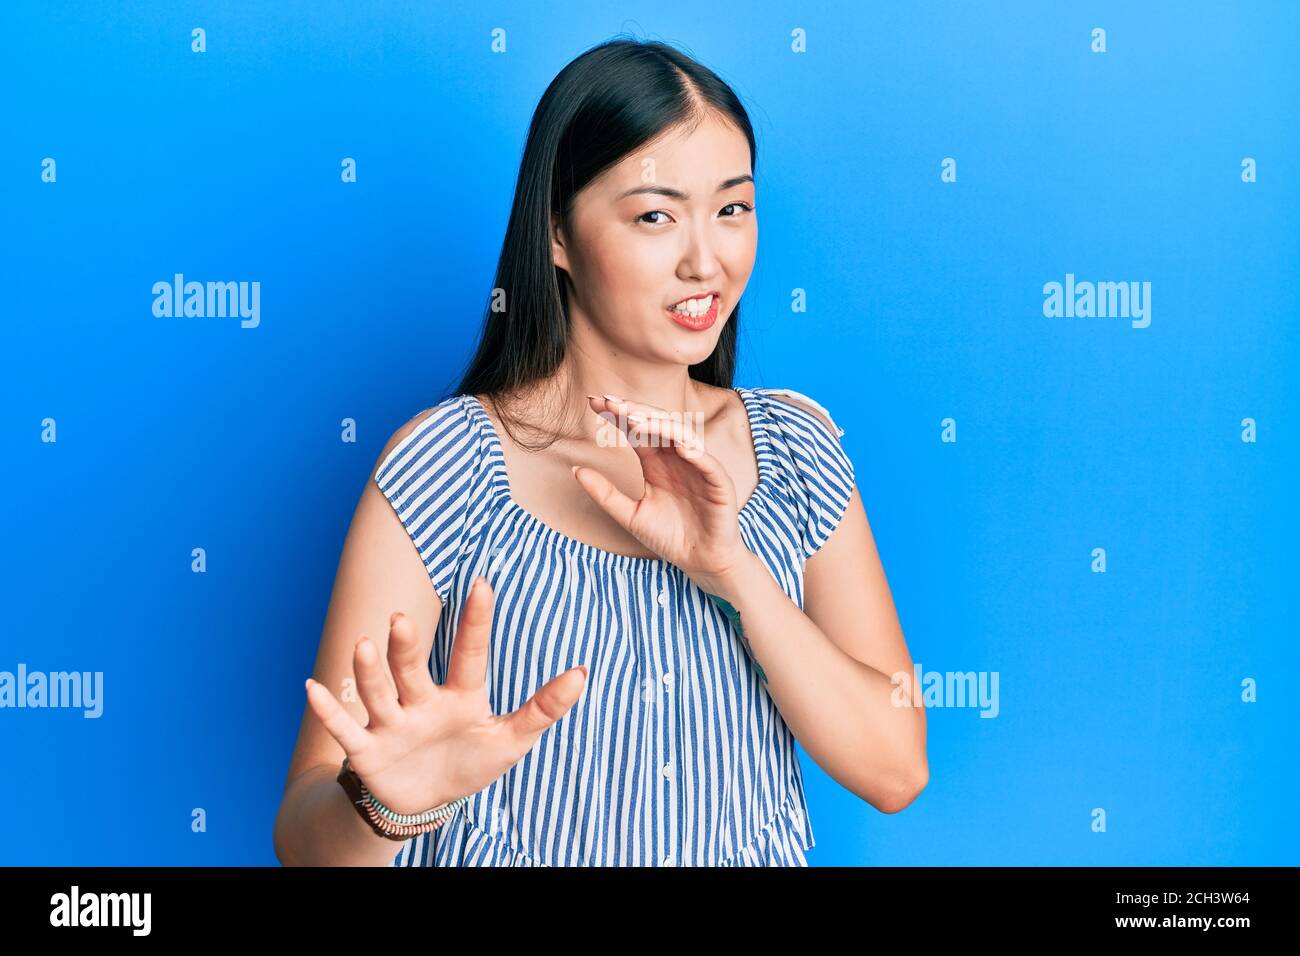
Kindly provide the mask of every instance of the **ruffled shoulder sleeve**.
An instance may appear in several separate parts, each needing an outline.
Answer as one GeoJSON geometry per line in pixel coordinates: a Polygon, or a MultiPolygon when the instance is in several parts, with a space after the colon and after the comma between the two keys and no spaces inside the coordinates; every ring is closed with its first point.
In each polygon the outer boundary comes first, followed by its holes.
{"type": "Polygon", "coordinates": [[[484,476],[484,456],[480,431],[469,418],[462,396],[454,396],[415,416],[412,430],[396,444],[376,469],[373,479],[392,506],[423,561],[435,591],[445,607],[452,583],[470,533],[474,506],[484,496],[474,494],[484,476]]]}
{"type": "Polygon", "coordinates": [[[791,389],[756,388],[776,433],[773,437],[790,474],[787,486],[793,496],[798,515],[805,559],[816,553],[840,524],[855,487],[854,466],[839,440],[845,432],[823,406],[808,396],[791,389]],[[829,428],[809,407],[821,413],[832,424],[829,428]]]}

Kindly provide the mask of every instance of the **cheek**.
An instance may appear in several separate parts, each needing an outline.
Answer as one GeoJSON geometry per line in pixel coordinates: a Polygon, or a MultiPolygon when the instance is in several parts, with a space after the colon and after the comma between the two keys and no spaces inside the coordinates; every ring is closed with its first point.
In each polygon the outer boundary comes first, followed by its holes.
{"type": "Polygon", "coordinates": [[[619,241],[610,241],[602,246],[598,262],[592,263],[593,269],[592,276],[600,288],[594,291],[611,315],[630,316],[639,311],[646,302],[655,303],[662,300],[674,283],[674,254],[668,243],[649,243],[631,238],[625,238],[619,241]]]}
{"type": "Polygon", "coordinates": [[[719,248],[719,256],[729,281],[742,283],[747,281],[754,267],[757,247],[757,234],[751,230],[744,234],[732,237],[732,241],[719,248]]]}
{"type": "Polygon", "coordinates": [[[746,229],[737,236],[734,248],[736,255],[748,260],[751,264],[756,254],[758,237],[756,222],[752,228],[746,229]]]}

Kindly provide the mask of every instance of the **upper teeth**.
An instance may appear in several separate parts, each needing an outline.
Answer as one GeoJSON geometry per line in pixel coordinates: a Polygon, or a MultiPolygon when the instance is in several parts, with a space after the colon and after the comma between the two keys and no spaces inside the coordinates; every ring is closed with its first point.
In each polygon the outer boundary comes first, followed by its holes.
{"type": "Polygon", "coordinates": [[[711,307],[713,299],[713,295],[708,295],[702,298],[685,300],[673,306],[673,310],[686,313],[694,316],[698,316],[707,313],[711,307]]]}

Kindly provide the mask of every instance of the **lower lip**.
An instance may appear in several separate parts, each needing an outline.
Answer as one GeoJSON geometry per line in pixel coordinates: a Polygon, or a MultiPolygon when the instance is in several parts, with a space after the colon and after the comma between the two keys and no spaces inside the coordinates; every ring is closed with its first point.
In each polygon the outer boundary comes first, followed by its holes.
{"type": "Polygon", "coordinates": [[[684,328],[694,331],[701,331],[709,328],[716,322],[719,306],[719,297],[714,296],[713,301],[708,311],[698,316],[693,316],[670,309],[666,310],[674,322],[684,328]]]}

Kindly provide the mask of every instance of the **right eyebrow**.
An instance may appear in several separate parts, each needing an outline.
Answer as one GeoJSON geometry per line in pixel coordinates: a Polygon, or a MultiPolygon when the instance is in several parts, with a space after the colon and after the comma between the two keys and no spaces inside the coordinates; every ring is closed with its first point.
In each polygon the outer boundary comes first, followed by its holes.
{"type": "MultiPolygon", "coordinates": [[[[627,190],[616,197],[616,201],[638,194],[657,194],[681,201],[689,201],[690,197],[687,193],[671,187],[659,185],[648,185],[627,190]]],[[[721,183],[716,191],[720,192],[746,182],[755,182],[751,175],[745,174],[727,179],[721,183]]]]}

